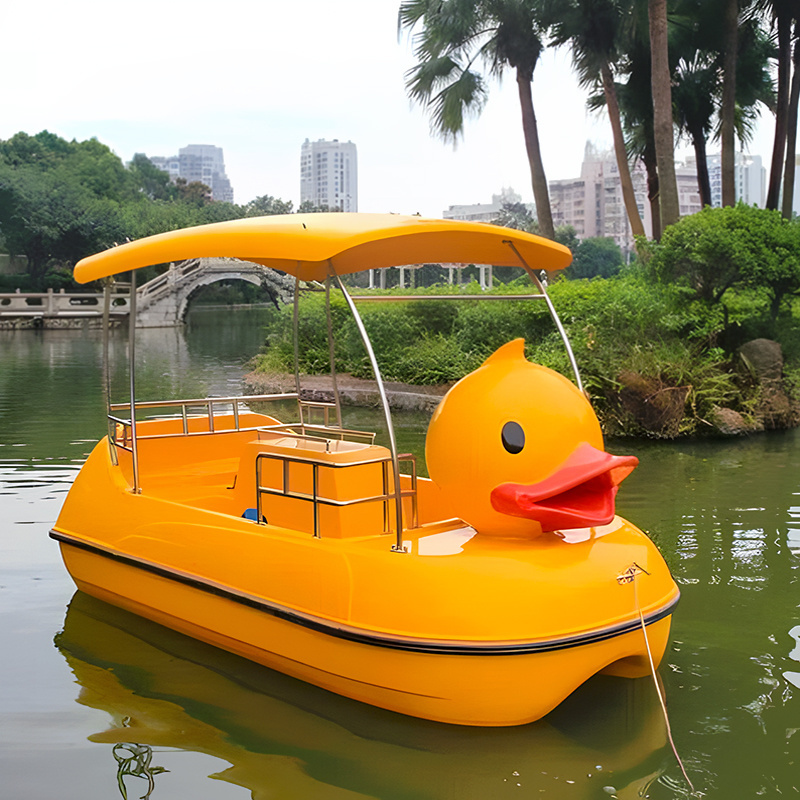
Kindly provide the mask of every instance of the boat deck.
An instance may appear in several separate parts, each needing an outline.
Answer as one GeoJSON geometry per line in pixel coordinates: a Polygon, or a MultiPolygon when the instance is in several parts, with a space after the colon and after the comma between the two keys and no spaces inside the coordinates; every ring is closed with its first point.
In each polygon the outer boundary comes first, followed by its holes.
{"type": "MultiPolygon", "coordinates": [[[[394,501],[390,450],[372,442],[374,434],[340,429],[331,425],[283,424],[269,415],[248,412],[235,415],[189,416],[150,419],[138,422],[136,435],[139,477],[143,490],[153,497],[191,507],[264,522],[318,536],[346,537],[383,534],[390,531],[394,501]]],[[[399,459],[410,464],[410,470],[401,475],[405,528],[416,528],[420,523],[452,518],[437,500],[437,488],[428,480],[417,480],[414,458],[405,454],[399,459]]],[[[116,443],[123,475],[133,483],[133,467],[130,422],[117,420],[116,443]]]]}

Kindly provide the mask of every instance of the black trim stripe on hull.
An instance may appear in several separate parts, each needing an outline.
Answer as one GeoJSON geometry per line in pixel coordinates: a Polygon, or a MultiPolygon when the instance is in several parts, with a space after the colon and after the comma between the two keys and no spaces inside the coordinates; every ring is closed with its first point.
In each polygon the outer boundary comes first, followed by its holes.
{"type": "MultiPolygon", "coordinates": [[[[538,642],[494,642],[480,643],[457,641],[439,641],[390,636],[366,632],[360,629],[337,625],[287,608],[199,577],[183,573],[131,556],[85,542],[55,530],[50,530],[50,537],[62,543],[153,574],[259,611],[266,614],[320,633],[360,644],[417,653],[466,656],[502,656],[530,654],[557,651],[604,641],[641,629],[641,621],[637,618],[609,627],[558,639],[538,642]]],[[[645,617],[645,625],[651,625],[670,616],[679,599],[679,596],[658,610],[645,617]]]]}

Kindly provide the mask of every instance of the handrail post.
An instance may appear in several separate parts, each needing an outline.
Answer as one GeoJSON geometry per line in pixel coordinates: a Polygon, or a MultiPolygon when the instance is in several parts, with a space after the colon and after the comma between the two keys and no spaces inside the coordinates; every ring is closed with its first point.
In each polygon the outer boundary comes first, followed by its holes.
{"type": "Polygon", "coordinates": [[[214,421],[213,402],[210,398],[207,403],[207,410],[208,420],[209,432],[215,432],[214,421]]]}
{"type": "Polygon", "coordinates": [[[130,400],[132,455],[133,477],[133,491],[135,495],[141,493],[141,488],[139,484],[139,475],[138,452],[135,410],[135,338],[136,316],[136,273],[134,269],[131,273],[129,328],[129,354],[130,400]]]}
{"type": "Polygon", "coordinates": [[[313,534],[314,538],[321,538],[320,528],[318,496],[319,480],[319,465],[315,463],[312,466],[312,485],[313,507],[313,534]]]}
{"type": "Polygon", "coordinates": [[[393,552],[403,552],[403,523],[402,496],[398,455],[396,440],[387,397],[377,360],[365,327],[354,303],[330,260],[329,267],[330,274],[334,277],[353,316],[368,355],[377,383],[380,398],[390,442],[396,511],[396,541],[392,548],[393,552]]]}
{"type": "Polygon", "coordinates": [[[256,459],[256,522],[261,525],[262,515],[262,494],[261,489],[262,463],[263,459],[260,453],[256,459]]]}

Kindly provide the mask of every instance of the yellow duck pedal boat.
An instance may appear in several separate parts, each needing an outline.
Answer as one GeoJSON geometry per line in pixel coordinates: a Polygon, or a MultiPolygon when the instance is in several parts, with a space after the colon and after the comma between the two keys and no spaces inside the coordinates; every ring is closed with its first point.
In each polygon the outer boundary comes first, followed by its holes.
{"type": "Polygon", "coordinates": [[[425,451],[431,479],[417,478],[414,459],[398,453],[375,354],[341,276],[359,270],[434,261],[526,267],[563,337],[563,330],[534,269],[558,270],[570,263],[567,249],[527,233],[487,225],[382,215],[314,214],[239,220],[162,234],[95,255],[76,265],[76,279],[90,281],[144,266],[194,257],[232,256],[287,271],[301,281],[335,282],[354,315],[378,381],[390,446],[375,445],[373,434],[342,428],[338,398],[330,406],[304,403],[298,391],[281,395],[144,402],[137,399],[131,358],[131,399],[109,407],[110,429],[86,461],[51,532],[79,589],[198,639],[345,696],[413,716],[463,725],[508,726],[540,719],[595,673],[640,677],[649,673],[648,646],[657,665],[665,650],[678,590],[663,559],[647,536],[614,513],[617,486],[636,465],[636,458],[608,454],[566,341],[577,383],[525,359],[522,339],[507,344],[448,392],[431,420],[425,451]],[[299,421],[284,422],[251,406],[289,398],[298,403],[299,421]],[[155,409],[180,411],[172,417],[141,418],[155,409]],[[325,417],[312,425],[308,416],[321,410],[325,417]]]}

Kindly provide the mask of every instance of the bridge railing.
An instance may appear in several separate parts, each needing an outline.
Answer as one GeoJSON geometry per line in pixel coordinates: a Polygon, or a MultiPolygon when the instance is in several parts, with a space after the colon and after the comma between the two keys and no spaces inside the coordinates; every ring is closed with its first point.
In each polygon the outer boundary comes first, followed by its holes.
{"type": "Polygon", "coordinates": [[[176,264],[172,264],[166,272],[154,278],[141,286],[138,290],[137,295],[139,299],[147,301],[164,292],[171,292],[173,288],[174,284],[178,283],[191,274],[201,268],[201,263],[199,259],[193,259],[176,264]]]}
{"type": "MultiPolygon", "coordinates": [[[[103,310],[103,295],[94,293],[68,293],[62,290],[58,292],[50,290],[45,293],[0,293],[0,316],[14,317],[67,316],[72,317],[101,315],[103,310]]],[[[130,295],[120,294],[112,294],[110,313],[114,315],[128,315],[130,308],[130,295]]]]}
{"type": "MultiPolygon", "coordinates": [[[[200,259],[192,259],[170,265],[168,271],[154,278],[141,286],[137,293],[139,299],[147,302],[164,293],[169,293],[173,291],[175,286],[181,283],[198,271],[209,270],[208,263],[200,259]]],[[[237,259],[231,259],[217,258],[215,263],[224,265],[224,269],[230,269],[231,265],[241,265],[241,261],[237,259]]]]}

